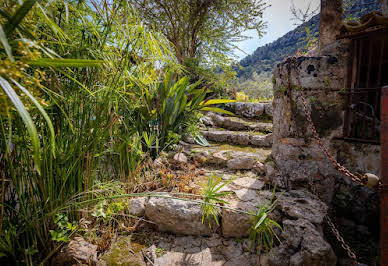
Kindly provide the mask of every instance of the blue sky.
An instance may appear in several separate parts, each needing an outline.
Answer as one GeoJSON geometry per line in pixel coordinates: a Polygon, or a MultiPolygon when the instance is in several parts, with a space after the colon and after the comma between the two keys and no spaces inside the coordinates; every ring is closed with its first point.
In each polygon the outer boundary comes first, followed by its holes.
{"type": "MultiPolygon", "coordinates": [[[[255,30],[245,32],[245,34],[253,38],[239,43],[238,42],[237,46],[248,54],[250,54],[254,52],[256,48],[260,47],[277,39],[296,27],[294,24],[296,22],[292,20],[292,15],[290,9],[292,4],[292,0],[268,0],[266,1],[272,5],[264,11],[263,19],[267,22],[267,27],[265,30],[265,35],[260,39],[257,34],[255,30]]],[[[313,8],[318,7],[320,0],[293,0],[295,6],[302,9],[306,9],[310,1],[313,8]]],[[[238,50],[234,53],[241,59],[247,55],[238,50]]]]}

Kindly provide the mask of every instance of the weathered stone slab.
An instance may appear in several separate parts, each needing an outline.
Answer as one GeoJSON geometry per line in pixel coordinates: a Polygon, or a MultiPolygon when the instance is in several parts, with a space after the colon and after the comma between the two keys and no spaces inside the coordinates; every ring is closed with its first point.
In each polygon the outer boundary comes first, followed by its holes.
{"type": "Polygon", "coordinates": [[[243,130],[248,129],[249,125],[250,124],[240,118],[234,117],[225,117],[214,113],[210,113],[209,116],[212,120],[215,125],[215,126],[231,130],[243,130]]]}
{"type": "Polygon", "coordinates": [[[260,190],[261,189],[264,187],[264,182],[260,180],[252,178],[246,177],[242,177],[244,178],[240,178],[233,181],[232,183],[238,186],[248,189],[260,190]]]}
{"type": "Polygon", "coordinates": [[[243,189],[236,190],[234,191],[238,198],[242,201],[250,201],[255,200],[258,196],[257,192],[255,190],[243,188],[243,189]]]}
{"type": "Polygon", "coordinates": [[[238,145],[244,145],[244,146],[249,144],[260,147],[271,147],[273,138],[272,134],[263,135],[247,132],[234,131],[220,130],[202,130],[201,132],[208,141],[212,141],[218,143],[226,143],[238,145]]]}
{"type": "Polygon", "coordinates": [[[245,253],[239,256],[235,257],[234,257],[225,263],[224,266],[228,266],[243,265],[259,265],[259,257],[253,254],[249,253],[245,253]]]}
{"type": "Polygon", "coordinates": [[[254,165],[253,170],[256,174],[262,176],[266,174],[266,168],[264,164],[259,161],[256,161],[254,165]]]}
{"type": "Polygon", "coordinates": [[[138,216],[144,216],[145,212],[145,206],[148,200],[148,198],[146,197],[138,197],[130,199],[129,204],[129,210],[131,214],[131,215],[138,216]]]}
{"type": "Polygon", "coordinates": [[[191,156],[194,160],[203,164],[214,164],[220,166],[226,166],[227,161],[237,158],[244,157],[249,157],[254,160],[254,164],[253,169],[260,175],[264,175],[265,171],[265,167],[262,163],[268,159],[271,155],[271,149],[267,148],[259,148],[247,146],[247,147],[236,146],[225,144],[221,144],[217,145],[213,145],[209,147],[196,147],[191,150],[191,156]]]}
{"type": "Polygon", "coordinates": [[[249,118],[253,118],[257,119],[261,117],[264,111],[264,104],[262,103],[254,103],[242,102],[238,102],[233,104],[234,106],[235,114],[236,114],[243,117],[249,118]]]}
{"type": "Polygon", "coordinates": [[[272,134],[269,134],[265,135],[253,135],[251,138],[250,143],[253,145],[263,147],[271,147],[273,142],[273,136],[272,134]]]}
{"type": "Polygon", "coordinates": [[[79,263],[82,263],[90,265],[95,265],[97,262],[97,245],[94,245],[88,242],[82,237],[75,237],[71,241],[60,250],[55,256],[52,261],[53,265],[71,265],[79,263]]]}
{"type": "MultiPolygon", "coordinates": [[[[249,235],[249,230],[251,226],[250,219],[251,219],[250,215],[242,213],[235,212],[227,209],[222,209],[222,232],[225,237],[243,237],[249,235]]],[[[253,203],[237,201],[233,201],[228,205],[232,208],[242,210],[248,212],[255,211],[256,208],[253,203]]]]}
{"type": "Polygon", "coordinates": [[[310,193],[306,191],[300,190],[293,190],[282,194],[278,201],[278,208],[286,215],[290,217],[298,219],[299,218],[305,219],[315,224],[322,224],[323,220],[326,215],[328,209],[327,205],[322,202],[310,193]]]}
{"type": "Polygon", "coordinates": [[[331,247],[324,239],[315,225],[304,219],[300,219],[296,220],[283,220],[283,230],[281,236],[285,241],[285,242],[290,249],[298,249],[300,246],[300,251],[290,257],[290,265],[319,265],[323,266],[336,265],[336,257],[331,247]]]}
{"type": "Polygon", "coordinates": [[[271,117],[272,119],[273,115],[273,106],[272,102],[268,103],[265,103],[264,106],[264,113],[271,117]]]}
{"type": "Polygon", "coordinates": [[[247,156],[243,157],[238,157],[231,159],[227,161],[227,167],[232,170],[249,170],[253,168],[255,161],[256,160],[252,157],[248,157],[247,156]]]}
{"type": "MultiPolygon", "coordinates": [[[[206,117],[207,120],[211,120],[212,121],[211,125],[215,127],[227,129],[228,130],[237,131],[252,130],[262,132],[272,132],[273,127],[272,123],[254,122],[247,120],[242,119],[244,118],[223,116],[213,113],[208,113],[206,117]]],[[[271,107],[266,107],[272,109],[272,107],[272,104],[266,104],[265,105],[271,106],[271,107]]],[[[270,116],[272,117],[272,113],[270,116]]]]}
{"type": "Polygon", "coordinates": [[[273,124],[271,123],[263,123],[259,122],[261,123],[256,123],[249,125],[249,129],[252,130],[260,132],[266,132],[264,133],[272,132],[273,130],[273,124]]]}
{"type": "Polygon", "coordinates": [[[235,131],[237,132],[232,131],[230,135],[230,137],[231,143],[241,145],[248,145],[250,142],[252,136],[250,133],[246,133],[235,131]]]}
{"type": "Polygon", "coordinates": [[[202,134],[207,140],[221,142],[221,143],[228,142],[228,139],[229,141],[231,135],[230,132],[221,130],[202,130],[201,132],[202,134]]]}
{"type": "Polygon", "coordinates": [[[204,242],[206,243],[207,247],[212,248],[219,246],[223,245],[222,244],[222,239],[219,234],[214,234],[209,238],[204,238],[204,242]]]}
{"type": "Polygon", "coordinates": [[[227,157],[228,153],[224,151],[219,151],[214,153],[209,157],[208,162],[219,166],[225,166],[227,163],[228,159],[227,157]]]}
{"type": "Polygon", "coordinates": [[[239,257],[243,252],[242,248],[242,244],[233,240],[227,240],[229,241],[224,241],[224,245],[221,251],[221,252],[225,257],[228,260],[239,257]]]}
{"type": "Polygon", "coordinates": [[[188,160],[186,156],[183,152],[178,152],[180,153],[176,153],[173,157],[173,161],[179,163],[187,163],[188,160]]]}
{"type": "Polygon", "coordinates": [[[213,119],[209,116],[204,116],[200,118],[200,121],[206,126],[214,126],[214,124],[213,119]]]}
{"type": "Polygon", "coordinates": [[[160,231],[164,231],[186,235],[209,235],[218,228],[214,222],[210,230],[207,220],[203,225],[201,221],[202,217],[202,211],[199,204],[187,201],[168,198],[151,198],[146,205],[145,214],[147,218],[157,226],[160,231]]]}

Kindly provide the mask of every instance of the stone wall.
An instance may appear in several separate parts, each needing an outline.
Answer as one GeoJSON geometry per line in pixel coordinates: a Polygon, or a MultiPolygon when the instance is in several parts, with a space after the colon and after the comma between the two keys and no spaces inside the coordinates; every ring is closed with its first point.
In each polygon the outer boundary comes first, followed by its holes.
{"type": "Polygon", "coordinates": [[[311,115],[312,121],[324,144],[335,158],[351,170],[363,173],[368,172],[380,175],[380,165],[379,161],[380,147],[376,145],[353,143],[342,140],[342,131],[344,119],[345,87],[345,79],[349,62],[350,42],[344,40],[332,45],[326,50],[322,51],[323,56],[290,58],[276,66],[274,73],[274,88],[273,115],[274,125],[273,156],[278,169],[278,175],[274,176],[272,181],[280,186],[293,188],[306,185],[307,181],[311,178],[319,184],[327,202],[330,202],[334,188],[334,178],[339,175],[322,151],[313,136],[304,112],[301,94],[306,98],[308,111],[311,115]]]}
{"type": "Polygon", "coordinates": [[[312,121],[324,144],[337,161],[352,171],[362,173],[368,172],[380,176],[380,146],[346,141],[342,139],[344,116],[346,78],[350,59],[350,41],[342,40],[328,46],[322,51],[320,56],[289,58],[275,67],[273,80],[274,86],[273,117],[273,148],[272,152],[276,171],[268,178],[268,182],[285,189],[309,188],[308,181],[312,180],[316,185],[321,198],[332,208],[332,213],[336,215],[338,223],[352,221],[356,227],[362,225],[368,233],[373,233],[373,228],[378,227],[378,200],[377,193],[352,181],[337,171],[321,150],[310,129],[303,107],[302,94],[306,98],[308,112],[311,114],[312,121]],[[342,215],[334,210],[338,205],[338,199],[345,205],[341,211],[349,210],[342,215]],[[345,195],[347,200],[341,200],[345,195]]]}

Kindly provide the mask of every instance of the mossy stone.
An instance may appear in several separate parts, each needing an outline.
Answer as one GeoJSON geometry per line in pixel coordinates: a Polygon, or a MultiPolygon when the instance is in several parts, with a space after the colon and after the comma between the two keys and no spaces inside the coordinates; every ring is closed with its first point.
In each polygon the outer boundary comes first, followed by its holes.
{"type": "Polygon", "coordinates": [[[131,241],[130,237],[120,237],[112,246],[111,250],[106,254],[101,259],[107,263],[107,265],[116,266],[146,266],[143,256],[142,251],[145,247],[144,245],[136,243],[131,241]]]}

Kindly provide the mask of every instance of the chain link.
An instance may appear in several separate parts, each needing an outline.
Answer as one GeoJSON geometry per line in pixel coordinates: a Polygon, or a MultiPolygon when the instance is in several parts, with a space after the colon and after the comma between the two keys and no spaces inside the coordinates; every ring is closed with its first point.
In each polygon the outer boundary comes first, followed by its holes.
{"type": "MultiPolygon", "coordinates": [[[[300,94],[300,98],[302,102],[303,111],[305,115],[314,138],[317,142],[321,150],[337,170],[353,180],[354,181],[364,185],[367,184],[368,179],[364,176],[357,173],[353,173],[343,166],[330,154],[328,150],[322,142],[312,120],[310,113],[307,107],[307,102],[302,92],[300,94]]],[[[346,252],[348,256],[352,261],[354,265],[359,265],[356,255],[355,255],[342,237],[329,216],[326,213],[325,220],[339,243],[346,252]]],[[[291,67],[294,66],[294,68],[298,75],[296,75],[299,88],[301,88],[301,84],[299,71],[296,65],[296,58],[294,57],[290,59],[292,64],[288,64],[288,82],[289,90],[291,90],[291,67]]],[[[319,195],[317,191],[316,187],[311,178],[309,180],[309,185],[312,192],[315,196],[319,198],[319,195]]],[[[381,186],[381,183],[378,184],[381,186]]]]}
{"type": "Polygon", "coordinates": [[[302,101],[303,110],[306,116],[306,118],[309,124],[309,126],[312,131],[313,135],[322,151],[337,170],[339,171],[350,178],[354,181],[360,183],[364,185],[367,183],[367,178],[357,173],[352,173],[338,162],[336,160],[329,152],[325,146],[323,145],[322,141],[319,136],[313,123],[312,120],[310,113],[308,112],[306,99],[305,98],[303,94],[301,92],[300,97],[302,101]]]}
{"type": "MultiPolygon", "coordinates": [[[[346,252],[349,258],[351,259],[353,264],[355,265],[359,265],[356,255],[355,255],[342,237],[329,216],[326,213],[325,220],[329,227],[331,231],[341,246],[346,252]]],[[[309,179],[309,184],[312,192],[315,196],[319,198],[319,196],[315,185],[311,179],[309,179]]]]}

